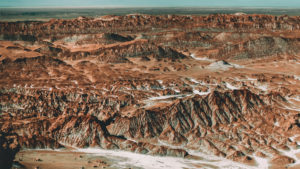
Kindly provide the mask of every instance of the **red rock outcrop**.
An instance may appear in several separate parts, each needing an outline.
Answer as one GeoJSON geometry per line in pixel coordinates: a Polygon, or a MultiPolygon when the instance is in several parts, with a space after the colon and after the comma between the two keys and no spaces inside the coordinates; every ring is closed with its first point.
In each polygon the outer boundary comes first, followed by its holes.
{"type": "Polygon", "coordinates": [[[298,143],[292,136],[300,135],[299,102],[299,38],[299,17],[258,15],[161,16],[139,15],[128,15],[124,16],[109,16],[98,18],[80,18],[69,20],[52,20],[45,22],[0,22],[0,106],[0,130],[5,136],[11,132],[17,133],[13,137],[22,148],[62,148],[70,146],[80,148],[95,147],[112,150],[116,149],[152,155],[184,157],[191,157],[193,152],[201,152],[252,165],[257,164],[257,157],[269,158],[272,163],[279,163],[284,167],[298,159],[283,156],[285,152],[298,147],[298,143]]]}

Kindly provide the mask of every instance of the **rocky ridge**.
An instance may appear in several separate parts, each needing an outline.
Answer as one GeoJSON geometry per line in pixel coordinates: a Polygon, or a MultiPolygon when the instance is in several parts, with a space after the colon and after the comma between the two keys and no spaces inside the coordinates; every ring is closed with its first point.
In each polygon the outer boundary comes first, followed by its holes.
{"type": "Polygon", "coordinates": [[[273,166],[292,167],[298,164],[298,159],[288,153],[298,149],[299,137],[299,95],[299,45],[299,17],[258,15],[156,16],[137,14],[124,16],[108,16],[97,18],[80,18],[69,20],[51,20],[47,22],[1,22],[0,61],[0,131],[5,135],[11,132],[16,133],[14,137],[21,148],[39,149],[77,148],[93,147],[111,150],[122,150],[157,156],[172,156],[190,159],[197,159],[195,152],[213,155],[257,167],[261,159],[273,166]]]}

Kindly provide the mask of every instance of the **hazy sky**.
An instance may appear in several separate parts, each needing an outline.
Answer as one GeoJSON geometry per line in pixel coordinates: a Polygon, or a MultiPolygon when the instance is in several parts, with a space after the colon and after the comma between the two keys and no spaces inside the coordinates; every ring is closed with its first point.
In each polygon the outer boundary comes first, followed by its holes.
{"type": "Polygon", "coordinates": [[[108,7],[106,6],[113,7],[157,7],[264,7],[287,8],[300,8],[300,0],[0,0],[0,7],[108,7]]]}

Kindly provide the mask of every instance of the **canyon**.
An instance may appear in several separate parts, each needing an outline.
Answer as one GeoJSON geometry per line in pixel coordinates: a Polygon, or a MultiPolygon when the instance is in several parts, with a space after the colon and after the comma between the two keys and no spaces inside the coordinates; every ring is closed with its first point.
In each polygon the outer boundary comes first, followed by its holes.
{"type": "Polygon", "coordinates": [[[73,19],[52,19],[48,21],[36,21],[0,22],[0,157],[8,158],[0,162],[1,166],[17,166],[25,168],[51,168],[52,162],[57,162],[55,168],[68,168],[63,164],[68,164],[69,168],[197,168],[268,168],[275,169],[284,168],[295,169],[300,168],[300,16],[281,16],[237,13],[231,14],[193,15],[148,15],[144,14],[112,15],[97,17],[80,17],[73,19]]]}

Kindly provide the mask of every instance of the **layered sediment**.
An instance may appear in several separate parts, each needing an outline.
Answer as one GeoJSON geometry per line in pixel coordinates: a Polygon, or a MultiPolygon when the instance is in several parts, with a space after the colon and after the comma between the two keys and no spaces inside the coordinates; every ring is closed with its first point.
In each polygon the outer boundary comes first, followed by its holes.
{"type": "Polygon", "coordinates": [[[260,15],[233,15],[179,16],[174,15],[158,16],[134,14],[123,16],[104,16],[97,18],[80,18],[68,20],[56,20],[32,22],[0,22],[0,124],[2,152],[11,154],[7,161],[11,163],[19,149],[95,148],[111,150],[121,150],[150,155],[181,157],[187,159],[197,159],[195,151],[224,158],[252,166],[259,166],[260,160],[266,161],[269,166],[295,167],[299,160],[297,156],[300,132],[299,128],[300,92],[299,46],[300,32],[299,17],[260,15]]]}

